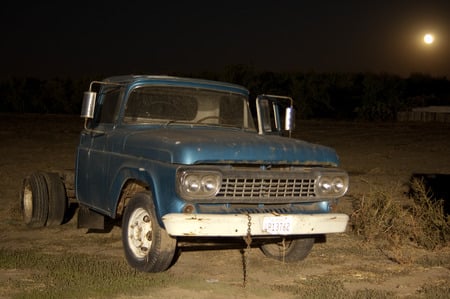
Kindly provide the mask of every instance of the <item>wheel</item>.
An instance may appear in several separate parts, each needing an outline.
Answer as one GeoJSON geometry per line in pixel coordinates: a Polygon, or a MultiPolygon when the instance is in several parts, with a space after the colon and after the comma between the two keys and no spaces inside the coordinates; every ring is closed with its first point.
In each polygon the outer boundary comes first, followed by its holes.
{"type": "Polygon", "coordinates": [[[62,224],[64,220],[68,206],[68,202],[66,197],[64,185],[58,173],[44,173],[47,185],[49,202],[48,205],[48,216],[46,226],[54,226],[62,224]]]}
{"type": "Polygon", "coordinates": [[[27,226],[32,227],[42,227],[46,224],[48,215],[48,203],[49,201],[48,196],[47,185],[44,174],[41,172],[37,172],[32,174],[24,179],[21,197],[21,203],[24,221],[27,226]]]}
{"type": "Polygon", "coordinates": [[[151,194],[147,192],[135,194],[126,206],[122,225],[122,240],[126,258],[130,266],[142,272],[161,272],[167,270],[171,265],[175,255],[177,244],[175,238],[170,237],[164,229],[160,227],[156,218],[155,210],[151,194]]]}
{"type": "Polygon", "coordinates": [[[314,238],[300,238],[296,239],[284,239],[279,242],[275,243],[269,243],[261,245],[261,249],[265,256],[282,261],[287,262],[293,262],[300,261],[306,258],[312,248],[314,244],[314,238]]]}

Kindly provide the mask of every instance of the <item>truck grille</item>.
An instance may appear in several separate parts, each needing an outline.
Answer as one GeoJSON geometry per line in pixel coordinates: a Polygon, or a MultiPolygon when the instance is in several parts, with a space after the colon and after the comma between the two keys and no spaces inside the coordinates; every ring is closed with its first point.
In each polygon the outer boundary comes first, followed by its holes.
{"type": "Polygon", "coordinates": [[[315,185],[315,180],[310,178],[246,178],[224,177],[222,183],[221,189],[216,196],[216,199],[222,198],[231,200],[242,199],[257,198],[260,200],[265,198],[269,200],[286,199],[300,199],[298,198],[310,199],[315,197],[314,187],[315,185]]]}

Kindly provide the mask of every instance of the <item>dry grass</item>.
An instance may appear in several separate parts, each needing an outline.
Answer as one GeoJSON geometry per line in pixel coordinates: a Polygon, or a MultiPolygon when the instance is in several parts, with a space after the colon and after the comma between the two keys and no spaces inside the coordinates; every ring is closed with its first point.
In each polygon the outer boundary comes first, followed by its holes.
{"type": "Polygon", "coordinates": [[[413,237],[416,243],[420,246],[427,249],[434,249],[440,246],[444,246],[448,244],[450,240],[450,217],[445,215],[443,207],[443,201],[440,199],[436,200],[432,200],[432,196],[431,191],[426,189],[426,188],[422,180],[414,179],[412,181],[413,199],[416,201],[412,208],[412,213],[414,222],[413,229],[413,237]]]}
{"type": "Polygon", "coordinates": [[[328,277],[314,277],[310,279],[302,281],[298,281],[294,284],[290,285],[273,285],[271,289],[294,295],[297,298],[324,298],[347,299],[358,299],[367,298],[378,299],[391,298],[395,295],[392,292],[366,289],[362,290],[350,291],[346,289],[342,281],[328,277]]]}
{"type": "Polygon", "coordinates": [[[401,204],[402,200],[394,197],[397,192],[381,189],[372,188],[371,192],[363,197],[360,201],[356,203],[355,209],[351,216],[352,229],[355,234],[363,238],[366,242],[375,244],[380,249],[391,259],[399,263],[407,263],[412,262],[412,257],[408,255],[406,251],[401,248],[405,246],[410,246],[433,250],[437,248],[447,246],[450,240],[450,218],[444,214],[443,206],[441,200],[432,200],[431,194],[426,188],[422,181],[415,179],[411,183],[411,204],[406,206],[401,204]]]}

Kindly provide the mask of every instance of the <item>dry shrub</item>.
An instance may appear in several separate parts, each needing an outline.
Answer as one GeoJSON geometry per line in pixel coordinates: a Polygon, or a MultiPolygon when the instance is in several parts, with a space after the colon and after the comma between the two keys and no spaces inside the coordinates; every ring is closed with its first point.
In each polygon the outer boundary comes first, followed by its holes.
{"type": "Polygon", "coordinates": [[[410,241],[410,228],[412,221],[411,216],[408,211],[404,209],[392,195],[395,192],[389,192],[382,190],[373,190],[368,194],[363,196],[360,202],[356,203],[355,211],[351,214],[351,219],[353,230],[357,235],[362,237],[366,242],[381,242],[384,247],[391,245],[398,246],[410,241]]]}
{"type": "Polygon", "coordinates": [[[412,211],[414,222],[413,229],[414,227],[413,235],[415,242],[421,247],[428,249],[434,249],[439,246],[448,244],[450,240],[450,217],[445,215],[443,205],[443,199],[434,200],[430,189],[428,191],[422,180],[414,178],[411,183],[412,195],[415,204],[412,207],[412,211]]]}
{"type": "Polygon", "coordinates": [[[365,241],[377,243],[378,248],[394,250],[404,245],[410,244],[427,249],[434,249],[439,246],[447,246],[450,239],[450,218],[444,214],[442,201],[433,201],[423,182],[414,179],[411,184],[413,200],[411,205],[406,207],[402,205],[399,199],[394,198],[395,192],[383,190],[373,190],[367,195],[363,196],[361,200],[357,203],[354,211],[351,216],[351,221],[353,230],[357,235],[362,237],[365,241]]]}

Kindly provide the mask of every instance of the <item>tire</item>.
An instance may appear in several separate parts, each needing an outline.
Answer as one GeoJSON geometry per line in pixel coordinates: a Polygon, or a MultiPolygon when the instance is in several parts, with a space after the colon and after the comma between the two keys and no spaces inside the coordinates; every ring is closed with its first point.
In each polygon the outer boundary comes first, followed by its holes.
{"type": "Polygon", "coordinates": [[[126,258],[129,265],[139,271],[146,272],[162,272],[168,269],[172,265],[177,247],[176,239],[169,236],[165,230],[159,226],[156,216],[155,210],[151,194],[147,192],[135,194],[126,207],[122,222],[122,240],[126,258]]]}
{"type": "Polygon", "coordinates": [[[314,244],[314,238],[300,238],[296,239],[284,239],[284,246],[282,241],[275,243],[269,243],[261,245],[261,250],[265,256],[281,261],[290,263],[300,261],[306,258],[310,252],[314,244]]]}
{"type": "Polygon", "coordinates": [[[27,226],[32,227],[42,227],[46,225],[48,214],[48,201],[49,203],[47,185],[44,174],[41,172],[37,172],[32,174],[24,179],[21,197],[21,204],[23,216],[24,221],[27,226]]]}
{"type": "Polygon", "coordinates": [[[63,224],[68,207],[68,203],[63,182],[60,177],[58,173],[44,173],[47,185],[49,202],[48,205],[48,216],[46,226],[55,226],[63,224]]]}

